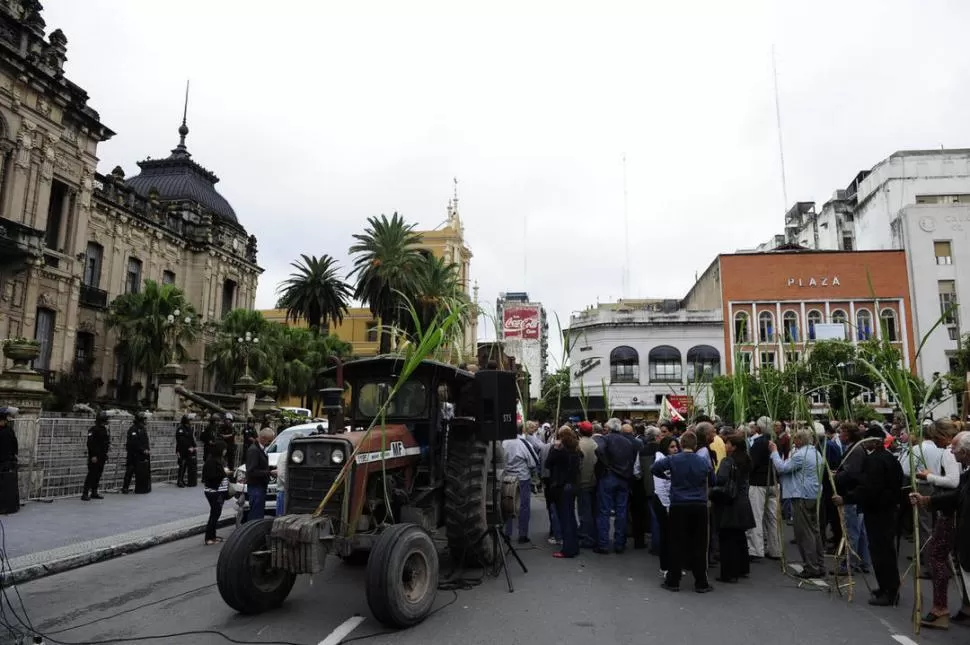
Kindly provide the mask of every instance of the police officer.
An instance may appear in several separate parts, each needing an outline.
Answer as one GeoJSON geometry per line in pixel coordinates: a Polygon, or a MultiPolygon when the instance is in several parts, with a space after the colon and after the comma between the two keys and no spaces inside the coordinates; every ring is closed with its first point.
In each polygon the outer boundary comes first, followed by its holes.
{"type": "Polygon", "coordinates": [[[141,494],[151,492],[150,443],[146,425],[147,417],[144,412],[140,411],[135,414],[134,422],[128,431],[126,442],[126,468],[123,481],[122,493],[128,495],[132,476],[135,475],[135,494],[141,494]]]}
{"type": "Polygon", "coordinates": [[[176,450],[178,461],[177,487],[183,487],[187,486],[192,487],[197,486],[197,468],[196,443],[188,415],[184,415],[181,419],[175,434],[176,450]]]}
{"type": "Polygon", "coordinates": [[[18,459],[19,447],[15,432],[9,421],[16,413],[16,408],[8,407],[0,407],[0,514],[18,513],[20,506],[18,480],[18,459]]]}
{"type": "Polygon", "coordinates": [[[232,470],[235,468],[235,460],[237,455],[236,432],[233,426],[233,416],[227,413],[219,430],[220,439],[226,444],[226,451],[225,455],[226,467],[232,470]]]}
{"type": "Polygon", "coordinates": [[[255,419],[250,415],[247,419],[246,425],[243,432],[244,444],[243,454],[247,455],[249,447],[256,444],[258,440],[258,431],[255,426],[255,419]]]}
{"type": "Polygon", "coordinates": [[[104,499],[98,492],[99,485],[109,453],[110,443],[110,433],[107,425],[108,417],[104,411],[99,411],[96,416],[95,425],[89,429],[87,437],[87,475],[84,482],[82,495],[81,499],[85,501],[92,499],[104,499]]]}
{"type": "Polygon", "coordinates": [[[209,421],[206,427],[201,433],[199,438],[203,445],[203,455],[204,461],[207,461],[211,449],[219,438],[219,427],[220,416],[213,412],[210,416],[209,421]]]}

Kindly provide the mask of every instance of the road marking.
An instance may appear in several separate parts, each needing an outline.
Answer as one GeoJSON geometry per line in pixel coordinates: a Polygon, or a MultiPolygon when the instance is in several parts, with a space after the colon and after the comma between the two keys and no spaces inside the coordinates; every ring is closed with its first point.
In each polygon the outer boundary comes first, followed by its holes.
{"type": "Polygon", "coordinates": [[[891,637],[901,645],[919,645],[915,641],[905,635],[895,634],[891,637]]]}
{"type": "Polygon", "coordinates": [[[361,616],[353,616],[345,621],[331,632],[324,640],[320,641],[319,645],[338,645],[360,625],[366,619],[361,616]]]}

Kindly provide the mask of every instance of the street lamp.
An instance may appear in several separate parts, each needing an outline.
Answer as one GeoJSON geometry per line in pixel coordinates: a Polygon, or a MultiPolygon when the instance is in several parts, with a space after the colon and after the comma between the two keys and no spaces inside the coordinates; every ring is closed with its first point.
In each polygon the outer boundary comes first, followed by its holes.
{"type": "Polygon", "coordinates": [[[178,340],[181,335],[183,328],[192,324],[192,317],[189,315],[182,316],[180,309],[176,309],[166,317],[166,326],[170,335],[171,351],[171,364],[177,364],[177,356],[178,340]]]}
{"type": "Polygon", "coordinates": [[[247,331],[244,336],[238,337],[237,340],[240,352],[244,358],[245,370],[245,376],[250,378],[250,365],[249,367],[250,354],[259,343],[259,338],[253,335],[251,332],[247,331]]]}

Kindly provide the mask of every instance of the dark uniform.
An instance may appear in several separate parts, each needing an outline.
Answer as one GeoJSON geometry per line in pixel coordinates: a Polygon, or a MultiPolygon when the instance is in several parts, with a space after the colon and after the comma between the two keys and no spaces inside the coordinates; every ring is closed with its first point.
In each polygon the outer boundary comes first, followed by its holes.
{"type": "Polygon", "coordinates": [[[258,431],[254,424],[254,420],[250,417],[247,421],[246,427],[244,428],[243,435],[244,442],[243,449],[243,454],[246,455],[250,446],[255,445],[258,440],[258,431]]]}
{"type": "Polygon", "coordinates": [[[0,513],[7,514],[18,512],[20,506],[17,468],[18,462],[19,445],[14,430],[8,419],[13,413],[6,407],[0,409],[0,513]]]}
{"type": "Polygon", "coordinates": [[[110,443],[110,434],[107,425],[107,415],[100,411],[96,418],[95,425],[88,431],[87,440],[87,475],[84,482],[82,495],[81,499],[86,501],[90,499],[104,499],[98,492],[100,482],[109,453],[110,443]]]}
{"type": "Polygon", "coordinates": [[[193,431],[190,425],[188,416],[183,416],[175,432],[176,452],[178,459],[177,487],[189,486],[193,487],[197,485],[198,471],[197,467],[196,444],[193,431]]]}
{"type": "Polygon", "coordinates": [[[204,461],[207,461],[212,447],[219,438],[219,415],[212,414],[206,428],[200,434],[199,440],[203,443],[203,455],[204,461]]]}
{"type": "Polygon", "coordinates": [[[236,432],[232,424],[232,416],[227,414],[219,431],[220,438],[226,445],[225,459],[227,468],[233,470],[235,467],[237,453],[236,432]]]}
{"type": "Polygon", "coordinates": [[[128,429],[126,444],[126,468],[123,482],[122,493],[128,494],[132,477],[135,476],[135,494],[149,493],[151,488],[150,443],[146,425],[146,419],[143,413],[139,412],[136,415],[134,424],[128,429]]]}

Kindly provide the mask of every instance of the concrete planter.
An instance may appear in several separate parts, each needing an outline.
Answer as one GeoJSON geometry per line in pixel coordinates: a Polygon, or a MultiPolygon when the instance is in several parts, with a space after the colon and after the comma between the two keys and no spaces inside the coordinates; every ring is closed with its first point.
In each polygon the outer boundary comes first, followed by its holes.
{"type": "Polygon", "coordinates": [[[32,342],[12,340],[3,344],[3,352],[4,356],[13,361],[16,367],[23,367],[40,356],[40,345],[32,342]]]}

